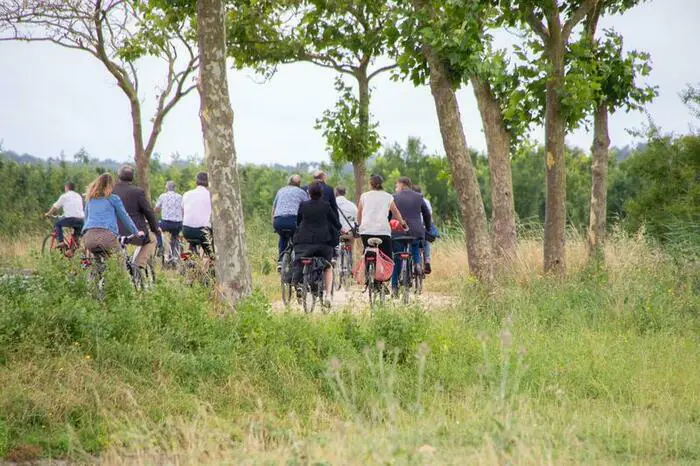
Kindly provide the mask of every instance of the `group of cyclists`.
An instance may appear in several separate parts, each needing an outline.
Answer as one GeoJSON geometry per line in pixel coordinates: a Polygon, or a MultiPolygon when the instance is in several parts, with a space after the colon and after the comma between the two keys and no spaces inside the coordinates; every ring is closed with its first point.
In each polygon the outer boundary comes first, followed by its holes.
{"type": "Polygon", "coordinates": [[[419,268],[416,273],[431,274],[430,246],[426,239],[433,240],[437,233],[432,220],[432,209],[428,200],[422,195],[420,187],[412,185],[410,177],[400,177],[395,184],[395,191],[393,195],[384,190],[384,179],[379,175],[371,175],[369,182],[369,190],[361,195],[357,206],[345,197],[346,190],[341,187],[334,189],[327,184],[327,175],[322,171],[315,171],[311,184],[301,188],[301,177],[295,174],[290,177],[287,185],[277,192],[272,207],[272,224],[279,237],[279,254],[280,260],[291,238],[294,245],[294,257],[299,258],[317,257],[325,260],[324,280],[325,296],[331,296],[332,278],[332,265],[339,252],[340,238],[350,235],[361,238],[363,246],[367,248],[371,238],[381,239],[380,249],[386,257],[395,259],[395,266],[391,281],[393,294],[397,295],[401,258],[393,253],[408,242],[414,263],[419,268]]]}
{"type": "MultiPolygon", "coordinates": [[[[399,177],[393,195],[384,190],[384,179],[379,175],[371,175],[369,182],[369,190],[362,194],[357,205],[345,197],[345,187],[333,188],[327,184],[327,174],[317,170],[310,185],[302,187],[301,175],[291,175],[288,184],[277,192],[272,205],[272,226],[279,235],[278,251],[280,259],[292,240],[295,258],[322,258],[325,264],[324,275],[325,296],[332,296],[333,276],[332,265],[339,254],[341,238],[360,238],[365,249],[373,237],[381,240],[380,251],[395,262],[391,285],[395,295],[399,284],[400,256],[393,254],[401,248],[408,247],[420,274],[431,274],[430,241],[437,235],[432,220],[432,209],[430,203],[408,177],[399,177]]],[[[60,245],[65,245],[63,228],[72,228],[80,233],[85,250],[109,255],[120,248],[119,237],[131,237],[130,243],[140,247],[132,263],[143,269],[154,256],[158,247],[163,249],[162,233],[169,233],[170,239],[167,250],[171,253],[178,250],[178,238],[181,233],[191,246],[201,247],[208,257],[213,258],[211,219],[212,208],[207,172],[197,173],[196,188],[179,195],[174,181],[169,181],[153,207],[143,189],[133,184],[135,172],[133,166],[125,165],[119,169],[117,183],[108,172],[99,176],[88,186],[84,199],[71,181],[65,184],[63,193],[45,215],[50,216],[62,210],[63,214],[55,224],[55,233],[60,245]]]]}
{"type": "Polygon", "coordinates": [[[132,263],[142,269],[152,260],[158,247],[163,247],[162,232],[170,233],[170,251],[175,251],[180,231],[191,246],[201,246],[206,254],[213,258],[211,219],[212,206],[207,173],[203,172],[196,175],[196,188],[181,195],[177,193],[174,181],[166,182],[166,190],[152,207],[143,189],[133,184],[135,171],[131,165],[124,165],[119,169],[117,183],[109,173],[100,174],[88,187],[84,197],[77,192],[73,182],[66,182],[64,192],[45,215],[50,216],[62,210],[63,214],[55,224],[55,233],[60,247],[66,247],[63,228],[72,228],[82,236],[82,243],[87,251],[108,255],[118,250],[120,246],[119,237],[132,237],[130,243],[139,247],[132,263]],[[160,214],[161,220],[157,220],[156,214],[160,214]]]}

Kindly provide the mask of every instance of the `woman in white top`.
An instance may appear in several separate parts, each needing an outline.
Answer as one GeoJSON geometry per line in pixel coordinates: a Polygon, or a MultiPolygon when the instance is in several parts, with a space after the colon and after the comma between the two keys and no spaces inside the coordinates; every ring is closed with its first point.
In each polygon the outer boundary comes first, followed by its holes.
{"type": "Polygon", "coordinates": [[[360,233],[364,247],[367,248],[369,238],[378,238],[382,240],[380,250],[390,258],[392,257],[391,227],[389,223],[389,212],[406,229],[406,223],[394,202],[394,199],[392,195],[383,190],[383,178],[377,174],[370,177],[370,191],[363,193],[358,204],[357,219],[360,233]]]}

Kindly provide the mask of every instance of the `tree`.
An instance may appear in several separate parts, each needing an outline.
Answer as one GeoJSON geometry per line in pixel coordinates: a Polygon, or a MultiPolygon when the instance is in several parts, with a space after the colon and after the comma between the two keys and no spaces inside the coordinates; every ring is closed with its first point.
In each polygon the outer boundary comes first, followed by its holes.
{"type": "MultiPolygon", "coordinates": [[[[381,146],[379,135],[376,130],[377,124],[372,124],[368,127],[364,126],[361,117],[362,112],[359,100],[355,98],[350,87],[343,82],[342,77],[337,77],[335,87],[339,95],[339,99],[334,109],[325,111],[321,119],[316,121],[316,129],[322,130],[333,162],[337,167],[355,159],[358,154],[375,154],[381,146]]],[[[356,162],[364,164],[364,160],[356,162]]],[[[355,183],[359,182],[356,176],[355,183]]],[[[364,185],[359,187],[364,190],[364,185]]]]}
{"type": "Polygon", "coordinates": [[[609,114],[624,106],[627,111],[640,109],[643,104],[652,100],[656,95],[656,89],[647,86],[642,87],[636,86],[636,77],[649,75],[650,70],[648,54],[633,51],[623,55],[623,42],[621,37],[612,31],[607,31],[604,40],[596,37],[597,28],[600,17],[606,13],[621,13],[638,4],[641,0],[602,0],[589,12],[585,21],[580,50],[584,51],[583,56],[574,58],[586,69],[583,73],[590,76],[589,82],[593,93],[592,106],[594,135],[591,151],[591,187],[588,235],[588,243],[589,256],[594,260],[604,260],[604,246],[607,224],[607,181],[610,140],[608,128],[609,114]]]}
{"type": "Polygon", "coordinates": [[[538,55],[535,66],[539,68],[546,78],[545,91],[545,143],[546,205],[544,237],[544,264],[545,272],[563,275],[566,269],[565,252],[566,215],[566,190],[565,137],[568,124],[577,120],[574,116],[585,106],[575,93],[571,94],[571,86],[567,87],[567,63],[570,57],[566,54],[574,28],[580,24],[594,7],[602,0],[553,0],[546,2],[535,0],[492,0],[499,8],[501,20],[507,25],[527,28],[531,39],[526,43],[532,51],[538,55]]]}
{"type": "Polygon", "coordinates": [[[688,108],[692,114],[695,118],[700,119],[700,83],[695,86],[688,84],[686,88],[681,92],[680,96],[683,102],[688,108]]]}
{"type": "MultiPolygon", "coordinates": [[[[492,256],[485,210],[477,176],[468,150],[455,90],[461,84],[462,75],[451,66],[451,62],[440,46],[439,40],[435,42],[437,17],[442,13],[441,8],[446,7],[443,3],[424,0],[412,0],[396,8],[395,13],[400,19],[393,22],[399,26],[389,28],[387,32],[391,41],[400,43],[401,49],[397,61],[403,74],[410,76],[416,86],[429,81],[436,109],[445,151],[450,164],[453,184],[458,196],[461,216],[465,234],[470,270],[481,282],[489,283],[493,276],[492,256]]],[[[474,21],[464,20],[462,34],[452,40],[465,47],[471,47],[478,28],[474,21]]]]}
{"type": "Polygon", "coordinates": [[[198,41],[201,64],[200,69],[199,90],[201,101],[200,115],[204,140],[206,162],[210,176],[214,227],[214,241],[218,250],[216,264],[217,279],[223,293],[232,305],[252,292],[252,282],[251,271],[247,256],[243,212],[233,136],[233,112],[231,106],[227,80],[225,11],[223,0],[197,0],[198,41]]]}
{"type": "Polygon", "coordinates": [[[88,53],[100,61],[113,78],[129,102],[134,150],[134,156],[139,184],[149,193],[149,163],[166,116],[178,102],[194,89],[195,85],[189,82],[198,66],[198,57],[190,45],[194,33],[186,20],[151,6],[149,2],[117,0],[3,0],[0,4],[0,41],[48,42],[70,49],[88,53]],[[167,70],[157,95],[150,131],[144,129],[137,60],[146,56],[157,57],[163,62],[167,70]]]}
{"type": "MultiPolygon", "coordinates": [[[[390,2],[361,0],[290,0],[286,1],[256,0],[245,2],[229,0],[231,7],[229,29],[229,53],[235,60],[237,66],[256,66],[260,70],[268,73],[279,64],[302,61],[333,70],[343,75],[352,77],[357,83],[357,129],[352,136],[357,140],[351,143],[356,152],[345,151],[335,153],[336,158],[342,155],[343,161],[352,163],[355,177],[355,193],[357,200],[366,186],[366,161],[373,154],[375,131],[370,121],[370,86],[372,79],[397,67],[392,63],[379,65],[375,62],[393,47],[384,31],[391,18],[390,2]]],[[[326,120],[322,119],[322,129],[330,135],[334,132],[334,127],[325,125],[326,120]]]]}

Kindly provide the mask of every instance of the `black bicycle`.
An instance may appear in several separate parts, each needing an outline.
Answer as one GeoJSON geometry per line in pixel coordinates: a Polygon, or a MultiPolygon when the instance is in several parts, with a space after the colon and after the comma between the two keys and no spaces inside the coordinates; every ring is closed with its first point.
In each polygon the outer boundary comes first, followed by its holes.
{"type": "Polygon", "coordinates": [[[337,276],[336,287],[337,285],[337,290],[344,288],[348,289],[352,283],[353,277],[353,258],[352,247],[355,237],[350,234],[346,235],[341,235],[340,247],[340,251],[338,259],[336,262],[336,268],[335,272],[337,276]]]}
{"type": "Polygon", "coordinates": [[[385,282],[378,281],[376,277],[377,271],[377,260],[380,254],[379,246],[383,243],[381,238],[369,238],[367,242],[368,246],[364,250],[363,256],[365,267],[365,275],[366,291],[368,291],[370,305],[371,311],[380,306],[384,306],[388,295],[389,291],[385,282]]]}
{"type": "Polygon", "coordinates": [[[279,269],[282,295],[282,299],[285,306],[290,306],[292,299],[292,295],[295,289],[293,282],[294,245],[293,242],[293,230],[283,230],[279,233],[286,237],[288,241],[287,246],[279,258],[280,270],[279,269]]]}
{"type": "Polygon", "coordinates": [[[304,311],[308,314],[313,312],[317,301],[321,303],[321,306],[324,313],[329,312],[329,308],[324,300],[325,289],[323,276],[326,268],[331,265],[325,259],[316,257],[304,257],[300,259],[300,263],[303,268],[303,278],[300,295],[301,301],[304,311]]]}
{"type": "Polygon", "coordinates": [[[416,241],[416,238],[407,236],[393,238],[393,242],[401,246],[399,250],[394,253],[395,264],[400,258],[401,264],[398,286],[398,292],[404,304],[408,304],[410,299],[410,295],[412,291],[417,295],[422,294],[423,284],[423,264],[415,264],[411,248],[412,243],[416,241]]]}

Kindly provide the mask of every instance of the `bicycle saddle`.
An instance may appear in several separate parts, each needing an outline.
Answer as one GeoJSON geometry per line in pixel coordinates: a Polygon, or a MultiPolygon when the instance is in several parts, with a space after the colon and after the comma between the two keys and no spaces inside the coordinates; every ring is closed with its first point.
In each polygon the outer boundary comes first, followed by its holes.
{"type": "Polygon", "coordinates": [[[379,238],[369,238],[367,242],[370,247],[377,247],[381,245],[383,241],[379,238]]]}

